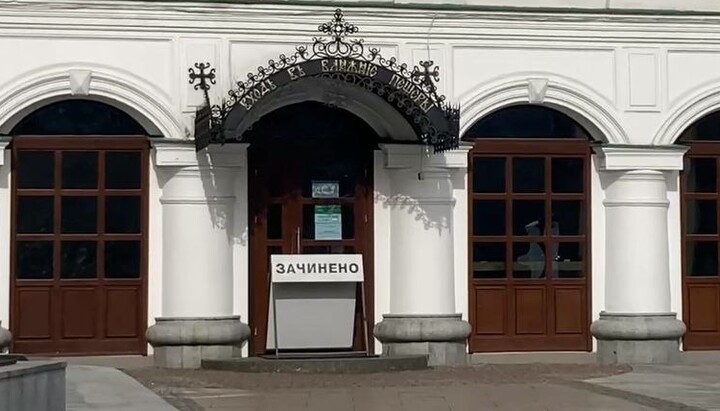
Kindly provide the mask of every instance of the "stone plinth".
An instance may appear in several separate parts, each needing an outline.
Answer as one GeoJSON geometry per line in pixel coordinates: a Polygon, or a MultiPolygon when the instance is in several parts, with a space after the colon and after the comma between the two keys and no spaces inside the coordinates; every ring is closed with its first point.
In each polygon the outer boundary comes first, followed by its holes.
{"type": "Polygon", "coordinates": [[[19,361],[14,364],[0,367],[0,410],[25,411],[64,411],[66,407],[65,363],[52,361],[19,361]]]}
{"type": "Polygon", "coordinates": [[[156,366],[164,368],[200,368],[202,360],[212,360],[229,359],[236,355],[244,342],[249,338],[250,332],[249,327],[240,321],[240,316],[229,316],[225,317],[201,318],[156,318],[156,324],[149,328],[147,332],[147,339],[154,349],[154,362],[156,366]]]}
{"type": "Polygon", "coordinates": [[[466,341],[471,332],[471,325],[462,319],[460,314],[430,315],[407,315],[385,314],[382,322],[375,325],[374,336],[383,343],[383,356],[427,355],[429,366],[453,366],[466,365],[469,359],[466,348],[466,341]]]}

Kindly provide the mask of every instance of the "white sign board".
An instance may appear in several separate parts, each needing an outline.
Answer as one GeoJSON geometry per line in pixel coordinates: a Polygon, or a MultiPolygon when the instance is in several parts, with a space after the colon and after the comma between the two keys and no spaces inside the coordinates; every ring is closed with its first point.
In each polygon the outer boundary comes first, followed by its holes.
{"type": "Polygon", "coordinates": [[[299,254],[295,255],[271,255],[271,276],[273,283],[325,282],[364,282],[364,273],[361,254],[299,254]]]}

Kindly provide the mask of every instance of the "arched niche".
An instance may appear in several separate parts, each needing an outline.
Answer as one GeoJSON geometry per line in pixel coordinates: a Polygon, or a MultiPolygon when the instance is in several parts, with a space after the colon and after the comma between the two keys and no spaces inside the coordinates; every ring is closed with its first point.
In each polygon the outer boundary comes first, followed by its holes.
{"type": "Polygon", "coordinates": [[[591,136],[584,127],[567,115],[557,110],[543,106],[535,105],[515,105],[499,109],[476,121],[463,135],[463,140],[470,141],[480,138],[577,138],[590,140],[591,136]]]}
{"type": "Polygon", "coordinates": [[[67,99],[50,103],[39,108],[22,118],[11,130],[10,135],[147,135],[150,133],[144,127],[129,114],[111,105],[97,101],[81,99],[67,99]]]}

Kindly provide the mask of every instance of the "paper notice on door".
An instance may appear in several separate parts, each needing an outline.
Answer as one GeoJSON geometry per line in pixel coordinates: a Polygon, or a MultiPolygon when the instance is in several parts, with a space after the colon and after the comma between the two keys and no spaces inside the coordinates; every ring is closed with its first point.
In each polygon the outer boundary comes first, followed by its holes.
{"type": "Polygon", "coordinates": [[[340,205],[315,205],[314,215],[315,231],[315,240],[342,240],[342,212],[340,205]]]}

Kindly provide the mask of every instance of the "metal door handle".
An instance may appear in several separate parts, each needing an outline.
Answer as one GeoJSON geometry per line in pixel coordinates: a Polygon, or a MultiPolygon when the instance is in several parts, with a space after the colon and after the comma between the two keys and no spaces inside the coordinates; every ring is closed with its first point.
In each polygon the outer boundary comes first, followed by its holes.
{"type": "Polygon", "coordinates": [[[296,252],[297,254],[301,254],[301,248],[300,250],[301,245],[300,232],[300,227],[296,228],[296,252]]]}

